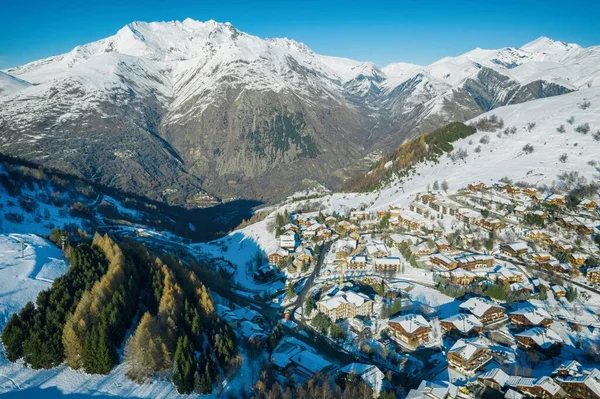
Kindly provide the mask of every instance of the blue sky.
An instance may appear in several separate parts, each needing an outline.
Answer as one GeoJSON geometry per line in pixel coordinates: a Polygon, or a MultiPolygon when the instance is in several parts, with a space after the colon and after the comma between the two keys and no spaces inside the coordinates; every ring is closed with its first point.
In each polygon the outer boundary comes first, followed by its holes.
{"type": "Polygon", "coordinates": [[[476,1],[356,1],[352,0],[340,1],[315,0],[287,1],[262,0],[254,1],[214,0],[210,1],[148,0],[143,1],[46,0],[42,1],[12,0],[0,0],[0,68],[6,68],[49,56],[70,51],[73,47],[109,36],[128,23],[135,20],[147,21],[182,20],[188,17],[200,20],[213,19],[222,22],[230,22],[240,30],[262,37],[288,37],[305,43],[318,53],[376,62],[380,66],[399,61],[428,64],[444,56],[458,55],[476,47],[493,48],[508,46],[519,46],[542,35],[558,40],[578,43],[584,46],[600,45],[600,31],[598,19],[600,12],[600,1],[553,1],[511,1],[480,0],[476,1]]]}

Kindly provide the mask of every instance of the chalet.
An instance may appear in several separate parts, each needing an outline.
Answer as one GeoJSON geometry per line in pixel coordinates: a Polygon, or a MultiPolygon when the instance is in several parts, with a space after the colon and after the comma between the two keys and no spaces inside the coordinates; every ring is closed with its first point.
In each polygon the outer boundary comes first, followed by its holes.
{"type": "Polygon", "coordinates": [[[452,284],[459,285],[468,285],[472,283],[476,280],[477,276],[476,274],[467,270],[460,268],[452,270],[447,273],[452,284]]]}
{"type": "Polygon", "coordinates": [[[332,239],[331,238],[333,234],[332,230],[328,229],[324,229],[317,231],[316,237],[319,239],[326,240],[332,239]]]}
{"type": "Polygon", "coordinates": [[[501,220],[497,219],[490,220],[482,218],[480,222],[481,227],[489,231],[493,231],[501,227],[501,220]]]}
{"type": "Polygon", "coordinates": [[[336,222],[336,218],[335,218],[332,216],[328,216],[324,221],[327,226],[334,226],[336,222]]]}
{"type": "Polygon", "coordinates": [[[535,252],[530,254],[529,255],[529,260],[538,264],[549,260],[552,259],[552,255],[548,253],[544,252],[535,252]]]}
{"type": "Polygon", "coordinates": [[[524,350],[529,350],[531,349],[539,351],[549,357],[553,357],[559,354],[563,343],[563,341],[558,334],[551,329],[535,327],[521,333],[515,335],[516,340],[519,347],[524,350]]]}
{"type": "Polygon", "coordinates": [[[536,188],[532,188],[528,187],[527,189],[526,187],[523,193],[527,196],[531,196],[529,197],[536,196],[537,196],[538,192],[536,188]]]}
{"type": "Polygon", "coordinates": [[[437,198],[433,195],[429,193],[425,193],[427,194],[423,194],[420,198],[421,202],[426,205],[435,201],[436,199],[437,198]]]}
{"type": "MultiPolygon", "coordinates": [[[[488,387],[500,391],[507,391],[505,398],[519,398],[530,397],[546,399],[562,399],[566,397],[566,393],[551,377],[547,376],[539,378],[533,378],[517,376],[510,376],[497,367],[481,374],[477,377],[479,382],[488,387]],[[519,394],[521,391],[524,395],[519,394]]],[[[573,397],[578,399],[580,397],[573,397]]]]}
{"type": "Polygon", "coordinates": [[[530,213],[536,216],[538,216],[543,220],[547,220],[549,216],[547,212],[540,210],[536,210],[530,213]]]}
{"type": "Polygon", "coordinates": [[[400,206],[390,205],[388,211],[390,215],[390,217],[399,216],[400,214],[400,206]]]}
{"type": "Polygon", "coordinates": [[[401,261],[399,257],[385,257],[381,258],[376,258],[374,262],[376,271],[400,271],[401,265],[401,261]]]}
{"type": "Polygon", "coordinates": [[[429,257],[430,262],[435,265],[440,266],[446,269],[451,270],[452,270],[458,267],[458,262],[453,258],[441,253],[437,253],[439,254],[434,254],[429,257]]]}
{"type": "Polygon", "coordinates": [[[586,273],[586,277],[588,281],[592,282],[597,284],[600,283],[600,267],[595,267],[593,268],[589,268],[586,273]]]}
{"type": "Polygon", "coordinates": [[[422,243],[418,245],[414,245],[409,248],[410,251],[413,256],[418,257],[426,255],[428,255],[431,253],[431,249],[428,247],[426,243],[422,243]]]}
{"type": "Polygon", "coordinates": [[[299,246],[295,251],[293,255],[294,255],[295,260],[297,260],[300,262],[308,264],[309,263],[313,260],[314,256],[312,250],[308,248],[302,247],[304,246],[299,246]]]}
{"type": "Polygon", "coordinates": [[[365,269],[367,264],[367,256],[363,255],[356,255],[351,257],[347,265],[349,269],[365,269]]]}
{"type": "Polygon", "coordinates": [[[507,382],[510,377],[509,375],[505,373],[502,369],[498,368],[494,368],[490,370],[481,374],[477,377],[479,382],[480,382],[485,386],[498,391],[502,391],[505,387],[507,382]]]}
{"type": "Polygon", "coordinates": [[[521,192],[520,188],[511,186],[512,185],[506,185],[505,188],[504,188],[507,193],[513,195],[517,195],[521,193],[521,192]]]}
{"type": "Polygon", "coordinates": [[[464,302],[459,305],[459,308],[463,311],[469,312],[478,318],[484,326],[488,326],[506,319],[505,311],[503,307],[488,299],[481,297],[473,297],[464,302]]]}
{"type": "Polygon", "coordinates": [[[404,343],[414,348],[428,343],[430,339],[431,326],[421,315],[409,314],[389,319],[388,323],[391,333],[404,343]]]}
{"type": "Polygon", "coordinates": [[[438,252],[445,252],[449,250],[450,246],[450,245],[446,239],[447,238],[441,238],[435,241],[435,245],[438,252]]]}
{"type": "Polygon", "coordinates": [[[484,268],[488,268],[494,266],[495,260],[493,256],[477,254],[466,254],[454,259],[458,262],[458,266],[468,270],[484,268]]]}
{"type": "Polygon", "coordinates": [[[582,266],[587,262],[588,256],[584,254],[580,253],[570,253],[569,256],[569,262],[573,267],[578,268],[582,266]]]}
{"type": "Polygon", "coordinates": [[[563,253],[570,253],[574,251],[574,247],[572,244],[566,243],[562,241],[559,239],[551,239],[552,245],[554,249],[558,252],[563,253]]]}
{"type": "Polygon", "coordinates": [[[551,377],[547,376],[539,378],[532,378],[513,376],[507,380],[507,385],[514,388],[519,391],[524,393],[529,397],[548,399],[561,399],[566,397],[566,393],[551,377]]]}
{"type": "Polygon", "coordinates": [[[565,366],[563,365],[553,372],[555,382],[564,389],[568,398],[600,399],[600,371],[596,368],[585,368],[576,361],[572,361],[565,366]]]}
{"type": "Polygon", "coordinates": [[[374,257],[379,257],[388,256],[389,254],[389,250],[386,244],[382,242],[376,241],[372,241],[368,243],[367,243],[365,247],[367,254],[374,257]]]}
{"type": "Polygon", "coordinates": [[[521,282],[514,282],[509,285],[509,289],[512,293],[519,294],[532,294],[533,292],[533,286],[529,284],[519,283],[521,282]]]}
{"type": "Polygon", "coordinates": [[[578,208],[579,207],[586,209],[590,211],[595,211],[598,207],[598,205],[596,201],[588,199],[585,199],[578,204],[578,208]]]}
{"type": "Polygon", "coordinates": [[[288,231],[299,232],[299,229],[297,225],[290,223],[288,223],[286,224],[280,228],[280,231],[285,232],[283,231],[288,231]]]}
{"type": "Polygon", "coordinates": [[[525,237],[531,240],[544,240],[548,238],[548,236],[543,230],[535,229],[531,229],[533,230],[528,230],[524,233],[525,237]]]}
{"type": "Polygon", "coordinates": [[[270,264],[274,264],[277,265],[281,263],[283,261],[289,256],[289,252],[284,250],[280,248],[280,249],[273,253],[269,255],[268,256],[268,260],[270,264]]]}
{"type": "Polygon", "coordinates": [[[559,206],[565,206],[567,201],[567,200],[566,196],[558,194],[552,194],[546,198],[545,201],[547,204],[559,206]]]}
{"type": "Polygon", "coordinates": [[[457,211],[457,219],[465,223],[469,224],[473,224],[477,223],[480,219],[481,218],[481,214],[480,213],[467,208],[462,208],[457,211]]]}
{"type": "Polygon", "coordinates": [[[467,337],[475,336],[479,334],[483,328],[483,324],[472,314],[460,314],[455,314],[447,318],[440,321],[440,323],[443,333],[447,333],[460,336],[467,337]]]}
{"type": "Polygon", "coordinates": [[[466,339],[460,339],[448,350],[447,359],[449,367],[464,374],[471,375],[480,368],[489,362],[492,358],[489,348],[489,343],[486,339],[479,337],[466,339]]]}
{"type": "Polygon", "coordinates": [[[532,284],[536,290],[541,291],[541,290],[550,291],[551,289],[550,283],[540,278],[536,278],[532,280],[532,284]]]}
{"type": "Polygon", "coordinates": [[[295,234],[283,234],[279,236],[279,246],[282,248],[292,251],[296,248],[296,238],[295,234]]]}
{"type": "Polygon", "coordinates": [[[525,280],[524,274],[518,271],[518,270],[505,267],[501,267],[501,268],[488,275],[493,280],[501,284],[506,284],[519,283],[525,280]]]}
{"type": "Polygon", "coordinates": [[[463,395],[457,386],[447,381],[438,381],[434,382],[422,380],[419,386],[415,389],[411,389],[405,399],[446,399],[467,398],[470,396],[463,395]]]}
{"type": "Polygon", "coordinates": [[[392,390],[393,388],[387,380],[384,374],[377,366],[369,364],[352,363],[339,370],[339,373],[355,376],[361,380],[371,389],[373,398],[378,398],[386,391],[392,390]]]}
{"type": "Polygon", "coordinates": [[[370,216],[368,212],[366,211],[352,211],[350,215],[352,216],[350,217],[354,217],[359,220],[364,220],[369,218],[370,216]]]}
{"type": "Polygon", "coordinates": [[[526,307],[510,313],[509,315],[512,325],[519,328],[524,327],[530,328],[533,327],[549,327],[552,323],[553,320],[551,315],[545,310],[541,308],[531,307],[526,307]]]}
{"type": "Polygon", "coordinates": [[[515,215],[520,216],[524,216],[528,213],[528,209],[527,207],[523,205],[519,205],[514,208],[514,211],[515,215]]]}
{"type": "Polygon", "coordinates": [[[550,259],[543,261],[539,261],[538,264],[539,267],[549,272],[568,273],[572,271],[572,267],[568,264],[559,262],[556,258],[551,257],[550,259]]]}
{"type": "Polygon", "coordinates": [[[505,243],[500,245],[500,250],[505,254],[509,256],[517,258],[522,256],[526,254],[530,249],[526,242],[514,242],[512,243],[505,243]]]}
{"type": "Polygon", "coordinates": [[[357,240],[350,238],[343,238],[335,241],[335,251],[337,259],[343,259],[347,257],[351,253],[356,250],[357,244],[357,240]]]}
{"type": "Polygon", "coordinates": [[[474,192],[478,192],[483,191],[487,188],[486,187],[484,183],[480,182],[481,183],[474,184],[470,184],[466,187],[470,190],[474,192]]]}
{"type": "Polygon", "coordinates": [[[334,322],[339,319],[353,318],[358,315],[363,316],[371,316],[373,311],[373,301],[367,296],[361,293],[356,293],[352,291],[338,291],[335,295],[322,297],[317,303],[317,310],[330,318],[334,322]]]}
{"type": "Polygon", "coordinates": [[[556,298],[562,298],[566,297],[567,292],[565,288],[561,286],[557,285],[552,285],[551,290],[556,298]]]}
{"type": "Polygon", "coordinates": [[[341,220],[343,221],[338,222],[336,226],[337,228],[346,231],[344,230],[348,230],[351,224],[351,223],[345,220],[341,220]]]}

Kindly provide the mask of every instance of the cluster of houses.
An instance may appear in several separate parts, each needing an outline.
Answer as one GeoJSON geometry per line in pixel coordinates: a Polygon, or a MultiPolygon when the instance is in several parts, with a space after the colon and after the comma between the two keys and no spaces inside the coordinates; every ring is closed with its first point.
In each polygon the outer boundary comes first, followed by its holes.
{"type": "Polygon", "coordinates": [[[513,392],[510,397],[521,398],[530,397],[554,399],[561,399],[566,398],[571,399],[595,399],[600,398],[600,371],[596,368],[585,368],[574,360],[555,369],[550,376],[546,376],[539,378],[512,376],[498,368],[493,369],[478,376],[478,381],[488,388],[505,393],[508,398],[509,392],[513,392]]]}
{"type": "MultiPolygon", "coordinates": [[[[553,277],[562,275],[565,280],[585,278],[592,284],[600,284],[600,266],[590,266],[590,259],[596,258],[597,248],[589,238],[599,233],[598,203],[586,199],[573,207],[567,195],[541,193],[537,189],[501,183],[491,186],[481,183],[468,186],[450,199],[441,193],[426,193],[418,196],[406,207],[391,205],[386,209],[377,211],[355,210],[344,216],[314,218],[296,215],[280,230],[278,250],[269,255],[269,263],[297,269],[315,260],[315,243],[331,241],[329,259],[333,267],[322,269],[322,283],[325,287],[333,279],[341,282],[322,294],[314,306],[334,323],[348,320],[343,325],[353,330],[362,330],[369,321],[379,318],[376,311],[391,294],[371,295],[344,283],[345,275],[350,279],[376,277],[381,279],[402,278],[406,267],[421,268],[453,286],[495,285],[517,294],[551,293],[558,300],[568,295],[567,288],[553,277]],[[496,240],[507,231],[518,234],[509,242],[499,242],[483,251],[481,243],[488,238],[496,240]],[[539,276],[533,277],[531,271],[545,272],[550,283],[539,276]],[[532,229],[532,223],[541,224],[532,229]]],[[[555,375],[538,378],[511,376],[498,368],[488,370],[494,364],[504,364],[506,354],[498,350],[492,333],[501,328],[511,343],[527,354],[536,353],[541,360],[559,357],[565,342],[552,328],[555,318],[546,309],[527,302],[517,307],[482,295],[485,290],[464,290],[467,294],[459,305],[457,313],[440,317],[402,305],[402,311],[381,321],[388,336],[408,352],[450,342],[445,352],[448,368],[477,380],[488,388],[512,394],[507,397],[580,398],[600,398],[591,394],[598,385],[598,370],[585,370],[575,366],[557,369],[555,375]],[[438,340],[438,329],[444,340],[438,340]]],[[[420,386],[409,393],[408,398],[469,398],[468,391],[450,383],[423,381],[420,386]]],[[[348,369],[360,376],[381,373],[376,366],[356,364],[348,369]]],[[[381,329],[372,329],[374,339],[381,339],[381,329]]]]}

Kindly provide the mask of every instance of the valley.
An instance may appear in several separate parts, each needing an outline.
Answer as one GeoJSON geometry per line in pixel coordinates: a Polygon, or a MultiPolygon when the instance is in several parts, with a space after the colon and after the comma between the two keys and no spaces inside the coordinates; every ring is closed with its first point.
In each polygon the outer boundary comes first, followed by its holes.
{"type": "Polygon", "coordinates": [[[75,47],[71,52],[0,70],[0,394],[6,397],[247,398],[382,398],[432,399],[529,398],[575,399],[600,397],[600,49],[541,37],[519,47],[473,50],[424,65],[399,62],[380,67],[374,63],[318,54],[304,44],[287,38],[261,38],[238,30],[231,23],[184,21],[128,23],[111,36],[75,47]]]}

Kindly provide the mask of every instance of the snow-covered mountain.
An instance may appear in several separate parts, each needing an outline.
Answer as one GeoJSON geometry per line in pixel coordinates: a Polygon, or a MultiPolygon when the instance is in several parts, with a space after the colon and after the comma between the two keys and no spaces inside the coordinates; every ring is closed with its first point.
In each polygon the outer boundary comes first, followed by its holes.
{"type": "Polygon", "coordinates": [[[298,185],[306,176],[334,187],[346,176],[345,168],[374,150],[395,147],[409,135],[438,127],[451,120],[467,120],[490,109],[593,87],[599,83],[599,47],[584,48],[541,38],[518,49],[483,50],[477,49],[457,57],[445,58],[427,66],[399,63],[380,69],[375,64],[316,54],[304,44],[288,39],[263,39],[241,32],[228,23],[202,22],[187,19],[182,22],[133,22],[106,39],[76,47],[70,52],[6,70],[0,88],[0,127],[5,151],[76,173],[104,184],[185,205],[197,205],[205,190],[219,196],[240,196],[270,200],[280,198],[298,189],[298,185]]]}

